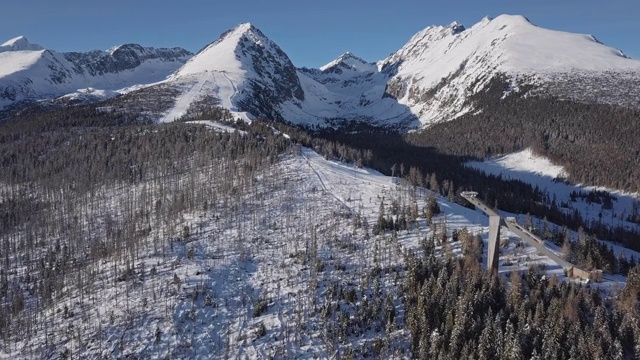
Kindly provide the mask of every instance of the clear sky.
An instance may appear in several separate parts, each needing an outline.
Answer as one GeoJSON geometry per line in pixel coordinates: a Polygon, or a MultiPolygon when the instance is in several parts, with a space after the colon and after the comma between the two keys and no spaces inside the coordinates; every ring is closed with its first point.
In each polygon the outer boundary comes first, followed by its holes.
{"type": "Polygon", "coordinates": [[[633,58],[640,58],[640,0],[489,0],[423,1],[415,0],[369,1],[351,0],[197,0],[17,0],[0,3],[0,43],[23,34],[32,42],[57,51],[82,51],[107,48],[125,43],[138,43],[145,46],[164,47],[180,46],[195,52],[218,37],[222,32],[243,22],[250,22],[260,29],[286,52],[296,66],[319,67],[348,50],[369,61],[380,60],[406,43],[413,34],[430,25],[446,25],[456,20],[469,27],[486,16],[494,17],[504,13],[524,15],[534,24],[551,29],[592,34],[605,44],[618,48],[633,58]]]}

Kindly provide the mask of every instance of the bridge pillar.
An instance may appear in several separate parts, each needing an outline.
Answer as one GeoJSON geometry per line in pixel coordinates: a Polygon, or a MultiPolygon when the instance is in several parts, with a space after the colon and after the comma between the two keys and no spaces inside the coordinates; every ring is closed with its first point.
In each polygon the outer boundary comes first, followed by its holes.
{"type": "Polygon", "coordinates": [[[499,249],[500,233],[501,217],[496,215],[490,215],[489,218],[489,230],[488,247],[488,251],[487,268],[492,272],[498,273],[499,263],[499,249]]]}

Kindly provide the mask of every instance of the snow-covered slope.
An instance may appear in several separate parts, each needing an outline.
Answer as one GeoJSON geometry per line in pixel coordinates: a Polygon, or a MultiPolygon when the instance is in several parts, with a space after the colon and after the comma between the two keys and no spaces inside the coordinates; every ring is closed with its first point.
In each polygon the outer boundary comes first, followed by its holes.
{"type": "MultiPolygon", "coordinates": [[[[549,199],[554,199],[555,203],[567,213],[579,213],[586,222],[603,222],[613,227],[623,227],[627,229],[633,229],[640,230],[640,224],[627,221],[627,215],[635,213],[639,199],[639,194],[630,194],[611,189],[569,184],[564,181],[558,181],[565,178],[567,174],[563,167],[554,164],[547,158],[534,154],[530,148],[525,150],[481,161],[467,161],[466,166],[480,170],[488,174],[499,176],[505,179],[513,179],[531,184],[547,193],[549,199]],[[611,194],[613,199],[609,208],[599,201],[593,201],[584,197],[576,196],[571,194],[587,194],[594,191],[603,191],[611,194]]],[[[617,253],[623,250],[618,246],[613,246],[617,253]]]]}
{"type": "Polygon", "coordinates": [[[603,45],[592,36],[550,30],[538,27],[522,16],[502,15],[494,19],[486,18],[468,29],[456,22],[448,26],[430,26],[413,36],[405,46],[377,65],[381,70],[390,76],[387,93],[412,109],[424,123],[451,118],[471,110],[473,106],[465,101],[471,96],[480,91],[498,74],[506,75],[517,89],[517,84],[523,82],[542,82],[551,80],[558,74],[574,73],[578,76],[583,73],[629,72],[637,75],[640,71],[640,61],[630,59],[618,50],[603,45]]]}
{"type": "Polygon", "coordinates": [[[59,53],[28,42],[25,37],[18,37],[7,42],[0,46],[0,108],[15,102],[25,100],[35,100],[56,97],[84,88],[95,88],[105,90],[113,90],[137,84],[161,81],[182,65],[192,54],[182,48],[162,49],[147,48],[134,44],[126,44],[107,51],[96,50],[84,53],[59,53]]]}
{"type": "MultiPolygon", "coordinates": [[[[116,358],[263,359],[272,354],[286,354],[299,359],[328,358],[336,352],[334,343],[324,340],[328,329],[320,311],[304,311],[301,304],[314,304],[320,309],[328,308],[336,288],[339,292],[358,291],[358,306],[388,296],[393,299],[398,314],[407,314],[406,303],[401,297],[408,266],[408,254],[421,254],[425,240],[443,236],[446,241],[433,245],[437,257],[462,256],[464,249],[456,234],[466,231],[481,238],[486,250],[489,230],[488,218],[479,210],[472,210],[437,196],[437,203],[442,212],[429,220],[419,215],[408,229],[375,234],[372,230],[384,205],[388,215],[393,202],[409,207],[410,192],[417,192],[416,206],[422,209],[429,192],[372,170],[325,159],[310,149],[302,148],[300,152],[282,156],[276,164],[259,172],[254,180],[227,204],[221,201],[207,209],[185,212],[174,225],[152,226],[141,238],[129,273],[115,255],[93,263],[92,276],[83,282],[70,280],[59,300],[42,312],[41,318],[48,326],[38,328],[34,335],[9,337],[1,351],[11,351],[12,358],[71,353],[81,358],[116,358]],[[188,238],[169,235],[182,233],[188,229],[188,238]],[[375,271],[377,280],[366,280],[375,271]],[[68,328],[78,329],[69,336],[68,328]]],[[[500,274],[507,277],[510,272],[527,273],[532,266],[563,281],[568,281],[561,267],[505,229],[501,233],[500,274]]],[[[349,331],[340,347],[363,348],[375,337],[390,331],[400,354],[409,354],[411,345],[406,316],[398,316],[395,325],[384,331],[384,325],[361,328],[357,320],[344,325],[363,331],[349,331]]],[[[129,198],[158,187],[145,183],[135,186],[122,186],[77,200],[104,205],[91,207],[97,220],[115,213],[129,198]]],[[[381,311],[364,312],[343,302],[330,321],[343,313],[358,319],[366,313],[371,323],[378,325],[381,311]]],[[[604,282],[590,284],[609,294],[624,285],[625,278],[606,275],[604,282]]],[[[208,184],[219,184],[221,174],[200,170],[183,176],[208,184]]],[[[27,300],[35,299],[34,292],[25,292],[27,300]]],[[[18,278],[20,273],[8,272],[9,279],[18,278]]],[[[558,252],[551,244],[545,244],[551,251],[558,252]]],[[[218,199],[227,199],[231,196],[223,193],[218,199]]],[[[118,225],[121,216],[113,215],[118,225]]],[[[487,264],[484,250],[482,263],[487,264]]]]}

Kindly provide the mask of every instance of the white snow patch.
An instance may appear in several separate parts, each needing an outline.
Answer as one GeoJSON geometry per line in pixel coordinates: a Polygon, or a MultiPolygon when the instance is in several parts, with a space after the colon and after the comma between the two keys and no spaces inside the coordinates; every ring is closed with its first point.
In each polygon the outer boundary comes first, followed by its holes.
{"type": "Polygon", "coordinates": [[[467,165],[484,171],[491,174],[500,175],[507,177],[517,172],[517,179],[523,179],[523,175],[528,173],[537,176],[546,176],[552,179],[559,178],[566,178],[566,173],[562,166],[553,164],[548,158],[541,156],[535,155],[530,148],[524,150],[502,156],[492,158],[482,162],[468,162],[467,165]]]}

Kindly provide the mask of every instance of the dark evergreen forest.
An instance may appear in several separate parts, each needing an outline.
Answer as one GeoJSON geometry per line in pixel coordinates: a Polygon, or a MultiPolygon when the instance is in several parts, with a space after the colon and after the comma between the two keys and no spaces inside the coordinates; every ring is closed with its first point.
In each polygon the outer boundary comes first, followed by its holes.
{"type": "Polygon", "coordinates": [[[481,111],[468,114],[449,122],[435,124],[424,130],[409,134],[407,138],[410,143],[425,147],[432,147],[445,154],[473,157],[477,159],[514,152],[529,147],[536,153],[547,157],[567,170],[570,182],[601,186],[633,192],[640,192],[640,111],[633,108],[623,108],[611,105],[582,103],[570,100],[544,96],[525,96],[521,94],[513,94],[503,99],[501,97],[506,85],[497,80],[484,92],[470,100],[480,105],[481,111]]]}

